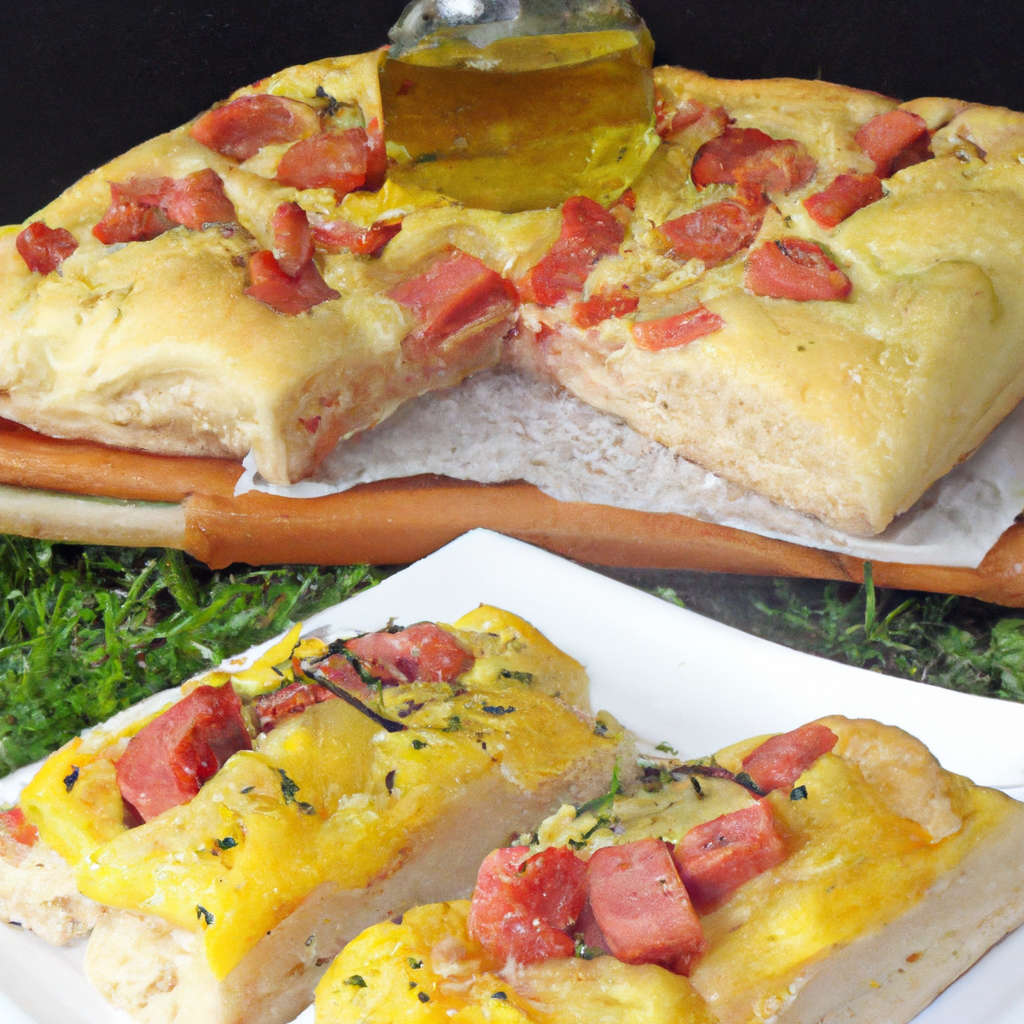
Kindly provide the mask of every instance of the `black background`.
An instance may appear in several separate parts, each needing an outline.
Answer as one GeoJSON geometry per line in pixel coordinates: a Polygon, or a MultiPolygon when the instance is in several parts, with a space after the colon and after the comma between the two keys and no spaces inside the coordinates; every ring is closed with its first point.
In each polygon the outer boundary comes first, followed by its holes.
{"type": "MultiPolygon", "coordinates": [[[[144,139],[178,125],[234,89],[288,65],[377,47],[403,8],[402,0],[281,2],[129,3],[0,0],[0,223],[22,221],[84,173],[144,139]]],[[[791,76],[828,79],[897,96],[946,95],[1024,110],[1024,15],[1019,2],[869,3],[862,0],[705,0],[701,3],[637,0],[656,41],[658,62],[680,64],[725,77],[791,76]]]]}

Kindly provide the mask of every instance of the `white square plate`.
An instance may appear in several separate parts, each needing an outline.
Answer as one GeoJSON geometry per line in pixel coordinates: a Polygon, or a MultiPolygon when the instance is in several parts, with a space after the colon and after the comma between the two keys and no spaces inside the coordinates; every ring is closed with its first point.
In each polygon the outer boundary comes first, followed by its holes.
{"type": "MultiPolygon", "coordinates": [[[[801,654],[711,621],[527,545],[483,530],[468,534],[374,588],[308,620],[305,629],[377,629],[393,618],[405,624],[425,619],[451,621],[483,602],[501,606],[529,619],[556,644],[587,665],[594,709],[606,708],[648,741],[669,741],[685,757],[700,756],[750,735],[787,730],[828,713],[870,717],[903,727],[924,740],[946,768],[1024,797],[1024,705],[966,695],[889,677],[801,654]]],[[[0,929],[0,1024],[125,1024],[130,1018],[109,1008],[87,983],[81,971],[82,947],[59,949],[7,925],[0,929]]],[[[996,947],[917,1019],[917,1024],[1020,1024],[1024,1019],[1023,928],[996,947]]],[[[10,798],[23,773],[0,782],[0,801],[10,798]]],[[[299,1021],[312,1021],[311,1009],[299,1021]]]]}

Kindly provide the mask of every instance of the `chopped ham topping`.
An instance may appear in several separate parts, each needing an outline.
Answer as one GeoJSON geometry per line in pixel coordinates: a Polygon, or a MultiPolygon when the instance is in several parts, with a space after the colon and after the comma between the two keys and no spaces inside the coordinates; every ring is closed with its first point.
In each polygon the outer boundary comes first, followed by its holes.
{"type": "Polygon", "coordinates": [[[839,174],[824,190],[813,194],[804,200],[804,205],[812,219],[821,226],[830,229],[835,227],[856,211],[881,199],[883,195],[881,180],[874,174],[850,174],[839,174]]]}
{"type": "MultiPolygon", "coordinates": [[[[918,152],[919,159],[927,159],[927,146],[929,141],[927,123],[920,115],[903,109],[896,109],[876,116],[864,124],[856,133],[855,141],[876,164],[875,173],[880,178],[887,178],[898,169],[895,164],[905,151],[924,142],[924,153],[918,152]]],[[[917,159],[911,159],[910,163],[921,162],[917,159]]],[[[905,160],[901,166],[908,166],[905,160]]]]}
{"type": "Polygon", "coordinates": [[[279,313],[294,315],[306,312],[314,306],[339,297],[339,293],[326,284],[312,259],[302,267],[297,275],[292,276],[282,270],[272,252],[260,249],[249,260],[251,284],[243,290],[245,294],[263,302],[279,313]]]}
{"type": "Polygon", "coordinates": [[[853,287],[849,279],[816,243],[796,237],[787,237],[768,242],[752,251],[748,257],[744,280],[744,286],[757,295],[801,301],[819,300],[824,301],[845,299],[853,287]]]}
{"type": "Polygon", "coordinates": [[[810,723],[792,731],[771,737],[743,759],[743,770],[763,792],[768,792],[775,789],[790,789],[795,782],[818,758],[831,751],[838,741],[837,735],[821,723],[810,723]]]}
{"type": "Polygon", "coordinates": [[[272,227],[274,238],[273,254],[281,271],[292,277],[297,277],[304,267],[312,261],[314,252],[313,238],[306,213],[296,202],[280,203],[272,218],[272,227]]]}
{"type": "Polygon", "coordinates": [[[299,189],[324,188],[332,189],[339,197],[366,186],[371,165],[371,151],[367,132],[361,128],[352,128],[342,131],[327,131],[306,138],[289,148],[279,162],[276,174],[277,180],[283,184],[299,189]]]}
{"type": "Polygon", "coordinates": [[[50,228],[41,221],[36,221],[21,231],[16,238],[15,244],[18,252],[30,270],[45,275],[55,271],[77,249],[78,243],[70,232],[64,228],[50,228]]]}
{"type": "Polygon", "coordinates": [[[724,201],[711,204],[662,224],[657,230],[671,244],[670,255],[688,259],[699,258],[709,267],[717,265],[749,246],[755,238],[760,228],[762,216],[750,214],[747,209],[734,202],[724,201]]]}
{"type": "Polygon", "coordinates": [[[636,322],[631,325],[631,331],[636,347],[649,351],[660,351],[665,349],[679,347],[720,330],[725,326],[725,321],[717,314],[700,304],[692,310],[662,319],[636,322]]]}
{"type": "Polygon", "coordinates": [[[241,702],[229,684],[221,687],[201,686],[146,725],[132,738],[116,766],[118,784],[123,798],[146,821],[169,809],[190,801],[204,783],[214,775],[234,752],[251,749],[251,743],[241,711],[241,702]]]}
{"type": "Polygon", "coordinates": [[[782,861],[786,856],[786,848],[775,826],[770,807],[766,802],[759,801],[749,806],[698,825],[689,830],[673,850],[672,855],[683,883],[697,911],[702,914],[709,913],[723,903],[745,882],[782,861]]]}
{"type": "Polygon", "coordinates": [[[332,221],[319,216],[314,216],[309,223],[316,245],[330,252],[350,251],[359,255],[378,256],[387,244],[401,229],[401,223],[388,224],[376,223],[367,228],[363,228],[346,221],[332,221]]]}
{"type": "Polygon", "coordinates": [[[660,964],[679,973],[688,974],[691,963],[706,950],[702,927],[678,872],[667,844],[661,839],[649,838],[617,846],[604,847],[595,851],[588,862],[587,877],[589,904],[610,952],[624,962],[634,964],[660,964]]]}
{"type": "Polygon", "coordinates": [[[452,634],[433,623],[421,623],[396,632],[373,632],[347,641],[345,647],[355,655],[370,674],[386,684],[418,681],[429,682],[452,682],[471,668],[476,659],[452,634]]]}
{"type": "Polygon", "coordinates": [[[468,924],[470,934],[499,960],[527,964],[554,957],[573,956],[574,942],[567,932],[583,910],[586,899],[587,866],[567,848],[551,847],[531,857],[527,847],[514,847],[493,851],[481,865],[473,895],[468,924]]]}
{"type": "Polygon", "coordinates": [[[247,160],[268,144],[279,144],[295,142],[318,131],[320,126],[319,114],[311,106],[296,100],[264,94],[241,97],[215,108],[200,116],[191,127],[190,134],[200,144],[221,154],[239,161],[247,160]]]}
{"type": "Polygon", "coordinates": [[[589,198],[577,196],[569,198],[563,205],[561,233],[549,252],[516,283],[522,299],[546,306],[554,306],[572,291],[581,291],[592,267],[601,257],[617,253],[626,231],[614,215],[589,198]]]}
{"type": "Polygon", "coordinates": [[[624,292],[614,293],[595,293],[589,299],[574,304],[572,308],[573,322],[580,327],[587,328],[595,326],[607,319],[621,317],[636,310],[639,304],[639,298],[624,292]]]}
{"type": "Polygon", "coordinates": [[[331,690],[318,684],[308,684],[301,682],[294,682],[278,690],[255,699],[253,706],[259,718],[261,732],[269,732],[285,719],[302,712],[313,705],[338,697],[331,690]]]}

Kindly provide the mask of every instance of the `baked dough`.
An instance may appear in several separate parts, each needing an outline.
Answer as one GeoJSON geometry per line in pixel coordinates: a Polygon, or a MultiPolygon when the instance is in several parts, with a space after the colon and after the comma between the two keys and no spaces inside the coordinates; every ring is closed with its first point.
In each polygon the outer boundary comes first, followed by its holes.
{"type": "MultiPolygon", "coordinates": [[[[455,385],[468,373],[496,363],[501,339],[516,321],[513,301],[466,326],[437,358],[411,358],[401,344],[417,325],[411,311],[386,293],[423,270],[456,243],[443,233],[388,246],[382,258],[318,251],[315,259],[324,280],[341,295],[298,315],[283,314],[242,292],[249,280],[248,262],[254,251],[273,248],[272,217],[280,204],[295,201],[309,213],[369,227],[380,220],[396,221],[421,205],[445,205],[444,199],[386,185],[377,192],[352,192],[338,204],[332,189],[285,187],[273,177],[284,146],[268,145],[242,164],[194,141],[186,125],[139,146],[81,180],[31,219],[71,231],[79,247],[54,273],[31,272],[15,246],[21,227],[0,228],[0,414],[55,437],[78,437],[152,452],[242,458],[251,450],[265,479],[284,484],[307,475],[339,439],[379,422],[405,400],[431,389],[455,385]],[[103,245],[91,232],[111,203],[110,183],[156,177],[180,178],[209,167],[218,174],[240,224],[192,230],[180,225],[148,241],[103,245]]],[[[381,117],[376,52],[288,69],[236,94],[235,98],[263,93],[291,97],[324,109],[329,97],[366,124],[381,117]]],[[[488,266],[500,274],[526,249],[551,218],[526,215],[506,222],[494,231],[484,222],[477,233],[488,237],[488,266]]]]}
{"type": "Polygon", "coordinates": [[[853,534],[876,534],[981,442],[1024,395],[1024,114],[936,98],[900,104],[879,95],[821,82],[792,80],[728,81],[677,68],[658,68],[654,77],[668,109],[696,103],[725,110],[736,128],[756,128],[777,139],[797,139],[816,163],[816,175],[793,191],[770,193],[773,203],[749,249],[708,270],[700,260],[670,259],[654,228],[712,202],[733,198],[734,185],[711,185],[699,192],[689,176],[695,153],[710,134],[703,120],[668,138],[635,184],[636,211],[620,253],[603,258],[587,279],[584,295],[620,289],[640,300],[637,313],[584,329],[573,324],[571,299],[552,308],[526,305],[522,316],[530,330],[510,339],[508,358],[519,366],[550,376],[580,397],[721,476],[853,534]],[[917,112],[929,125],[933,158],[901,170],[884,180],[885,196],[828,230],[811,219],[802,201],[841,174],[872,172],[875,164],[855,141],[856,131],[874,117],[895,109],[917,112]],[[849,297],[841,301],[799,301],[755,295],[743,285],[747,253],[785,235],[819,243],[853,282],[849,297]],[[680,314],[701,304],[722,318],[723,329],[680,347],[648,352],[636,345],[630,323],[680,314]]]}
{"type": "MultiPolygon", "coordinates": [[[[317,989],[317,1024],[381,1024],[393,1020],[490,1019],[539,1022],[600,1020],[609,1024],[751,1024],[821,1024],[827,1022],[905,1024],[998,940],[1024,921],[1024,805],[942,770],[922,743],[901,730],[871,721],[832,717],[820,720],[838,736],[837,745],[796,778],[795,788],[772,791],[765,800],[785,840],[785,858],[745,882],[722,904],[700,918],[707,947],[686,978],[651,964],[633,965],[603,955],[594,960],[552,958],[523,965],[499,962],[467,929],[468,903],[456,902],[418,908],[399,923],[378,924],[346,947],[317,989]],[[487,1016],[497,991],[508,1016],[487,1016]]],[[[616,799],[611,807],[580,813],[568,806],[542,824],[532,838],[534,851],[569,845],[585,860],[602,848],[655,837],[678,844],[692,827],[755,804],[752,794],[728,779],[698,775],[695,787],[684,772],[647,761],[651,792],[616,799]]],[[[704,763],[736,771],[762,737],[730,747],[704,763]]]]}
{"type": "MultiPolygon", "coordinates": [[[[146,1024],[187,1024],[200,1018],[214,1024],[286,1024],[311,1002],[315,984],[343,944],[364,928],[421,902],[467,894],[485,852],[569,799],[577,803],[602,793],[627,740],[609,718],[602,728],[589,716],[586,671],[521,618],[484,605],[442,631],[453,636],[473,662],[448,680],[387,685],[365,703],[400,728],[388,730],[341,698],[324,700],[281,719],[248,750],[239,750],[185,803],[169,807],[135,828],[125,828],[125,781],[126,743],[149,721],[182,699],[181,693],[161,694],[52,755],[25,789],[19,805],[40,836],[30,849],[4,838],[0,846],[0,912],[56,942],[91,932],[85,970],[102,995],[146,1024]]],[[[185,688],[226,685],[249,697],[277,692],[292,657],[319,657],[328,645],[316,637],[298,644],[298,627],[247,670],[207,675],[185,688]]]]}

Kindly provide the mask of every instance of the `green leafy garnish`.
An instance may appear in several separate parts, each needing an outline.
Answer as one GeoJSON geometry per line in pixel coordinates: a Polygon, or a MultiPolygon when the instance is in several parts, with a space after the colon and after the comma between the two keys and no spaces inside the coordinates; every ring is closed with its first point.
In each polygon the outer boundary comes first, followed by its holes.
{"type": "Polygon", "coordinates": [[[577,817],[587,813],[599,814],[612,806],[615,796],[619,794],[621,787],[619,773],[619,763],[616,761],[612,774],[608,791],[603,795],[585,803],[576,809],[577,817]]]}
{"type": "Polygon", "coordinates": [[[362,976],[355,974],[344,980],[344,984],[360,988],[366,988],[367,986],[365,981],[362,976]]]}
{"type": "Polygon", "coordinates": [[[237,567],[213,571],[178,551],[74,546],[0,535],[0,775],[46,755],[85,728],[98,723],[155,692],[178,683],[376,582],[386,574],[366,566],[261,568],[237,567]]]}

